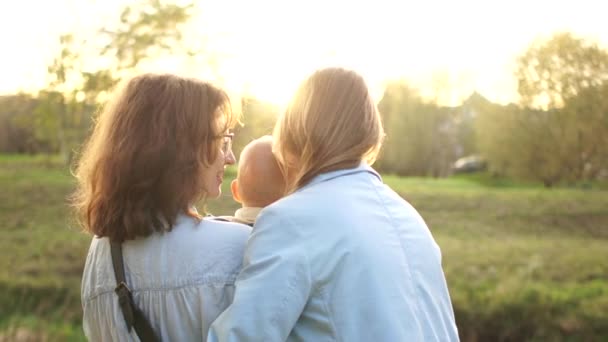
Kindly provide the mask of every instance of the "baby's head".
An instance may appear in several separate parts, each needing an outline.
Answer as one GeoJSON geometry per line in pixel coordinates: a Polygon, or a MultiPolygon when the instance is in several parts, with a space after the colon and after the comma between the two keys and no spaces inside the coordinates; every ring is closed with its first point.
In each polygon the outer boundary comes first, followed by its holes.
{"type": "Polygon", "coordinates": [[[234,199],[245,207],[264,207],[278,200],[284,195],[285,187],[285,182],[282,174],[276,159],[272,152],[272,136],[264,136],[253,141],[246,146],[241,153],[238,164],[238,171],[237,178],[231,183],[231,189],[234,199]]]}

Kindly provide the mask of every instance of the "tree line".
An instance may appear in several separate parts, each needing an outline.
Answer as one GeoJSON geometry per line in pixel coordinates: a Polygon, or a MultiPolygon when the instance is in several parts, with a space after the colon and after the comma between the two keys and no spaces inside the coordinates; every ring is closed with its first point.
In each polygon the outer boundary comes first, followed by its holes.
{"type": "MultiPolygon", "coordinates": [[[[391,82],[386,85],[384,96],[378,104],[387,135],[377,167],[384,172],[407,176],[443,177],[451,174],[454,162],[461,157],[475,155],[486,161],[490,173],[499,176],[538,181],[549,187],[561,182],[585,181],[608,176],[608,52],[595,43],[561,32],[546,40],[533,43],[518,59],[515,75],[518,82],[519,102],[507,105],[494,104],[475,92],[458,107],[446,107],[421,97],[415,88],[403,82],[391,82]]],[[[0,153],[61,153],[68,164],[88,133],[97,111],[116,82],[132,73],[139,63],[164,53],[197,54],[182,45],[181,26],[191,18],[192,5],[165,4],[157,0],[149,0],[145,6],[124,8],[115,27],[100,29],[94,44],[66,34],[60,37],[61,50],[46,70],[49,77],[48,86],[36,94],[20,94],[0,97],[0,153]],[[92,60],[112,61],[101,67],[92,67],[92,60]]],[[[279,108],[252,98],[244,98],[241,102],[244,125],[237,128],[236,150],[257,136],[271,133],[279,108]]]]}
{"type": "Polygon", "coordinates": [[[595,43],[561,32],[546,40],[533,43],[523,55],[518,58],[515,76],[518,82],[519,102],[507,105],[494,104],[475,92],[458,107],[442,107],[422,99],[414,89],[403,83],[389,84],[379,105],[387,133],[387,141],[378,166],[385,171],[403,175],[430,176],[444,176],[450,173],[450,167],[455,160],[463,156],[476,155],[484,158],[492,175],[542,182],[547,188],[559,183],[585,181],[608,177],[608,52],[595,43]]]}

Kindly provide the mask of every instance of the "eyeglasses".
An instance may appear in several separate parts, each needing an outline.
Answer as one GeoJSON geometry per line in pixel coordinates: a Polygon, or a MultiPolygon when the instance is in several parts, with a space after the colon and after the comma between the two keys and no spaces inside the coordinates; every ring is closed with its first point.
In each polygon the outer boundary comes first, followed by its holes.
{"type": "Polygon", "coordinates": [[[231,152],[232,146],[232,142],[234,135],[234,133],[227,133],[217,137],[222,139],[222,142],[221,149],[224,155],[226,155],[231,152]]]}

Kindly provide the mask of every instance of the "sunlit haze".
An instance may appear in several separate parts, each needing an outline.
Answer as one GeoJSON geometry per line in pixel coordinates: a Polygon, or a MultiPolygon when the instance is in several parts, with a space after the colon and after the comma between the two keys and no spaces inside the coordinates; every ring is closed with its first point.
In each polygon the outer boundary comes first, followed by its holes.
{"type": "MultiPolygon", "coordinates": [[[[214,80],[237,94],[248,94],[279,104],[285,103],[299,81],[311,71],[321,66],[340,65],[358,70],[366,77],[376,96],[380,97],[383,83],[391,79],[405,79],[427,97],[435,97],[445,104],[456,104],[475,90],[494,102],[505,103],[516,100],[516,85],[513,75],[515,60],[535,39],[548,38],[552,33],[568,31],[608,47],[607,2],[594,0],[564,1],[537,0],[533,1],[420,1],[331,1],[327,0],[283,1],[222,0],[197,2],[196,15],[184,31],[188,45],[200,48],[207,53],[190,58],[163,58],[142,66],[140,70],[171,72],[214,80]]],[[[58,38],[61,33],[74,32],[80,37],[93,37],[96,29],[115,23],[122,8],[133,1],[105,0],[77,0],[33,1],[22,0],[0,2],[0,27],[3,49],[0,59],[0,95],[19,91],[34,92],[46,85],[46,68],[58,51],[58,38]]]]}

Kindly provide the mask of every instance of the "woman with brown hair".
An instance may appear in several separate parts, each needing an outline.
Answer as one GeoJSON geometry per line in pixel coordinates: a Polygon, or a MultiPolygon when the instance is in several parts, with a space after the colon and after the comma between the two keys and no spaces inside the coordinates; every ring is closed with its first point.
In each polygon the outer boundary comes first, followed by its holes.
{"type": "Polygon", "coordinates": [[[384,135],[379,115],[364,80],[354,72],[337,68],[328,68],[316,72],[300,86],[288,107],[275,126],[274,150],[287,178],[287,196],[263,209],[258,217],[246,248],[243,269],[238,277],[234,302],[214,322],[209,333],[209,341],[455,341],[458,337],[453,311],[441,263],[441,253],[424,221],[413,207],[383,183],[379,174],[370,167],[378,154],[384,135]]]}
{"type": "Polygon", "coordinates": [[[205,218],[193,207],[197,201],[219,197],[225,165],[235,164],[229,129],[237,120],[231,114],[228,97],[223,91],[206,82],[169,75],[144,74],[131,79],[112,99],[97,118],[94,130],[84,149],[76,169],[78,187],[74,197],[74,204],[86,231],[95,234],[88,253],[82,281],[83,324],[87,339],[95,341],[124,341],[151,338],[176,341],[205,340],[209,325],[232,300],[234,281],[240,268],[245,244],[250,232],[248,226],[205,218]]]}

